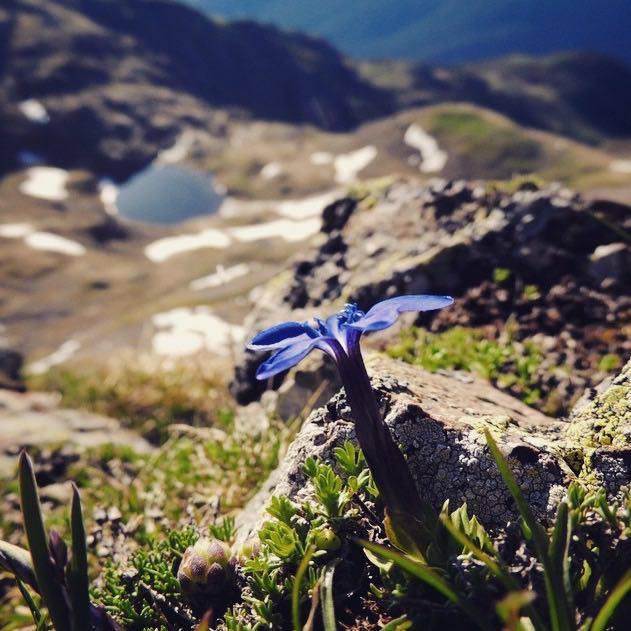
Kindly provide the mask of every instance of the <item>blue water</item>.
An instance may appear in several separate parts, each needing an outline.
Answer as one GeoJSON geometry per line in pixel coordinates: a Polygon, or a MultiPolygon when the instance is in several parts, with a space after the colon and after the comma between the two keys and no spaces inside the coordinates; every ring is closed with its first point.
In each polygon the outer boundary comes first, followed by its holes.
{"type": "Polygon", "coordinates": [[[215,189],[210,176],[177,166],[161,166],[151,165],[131,178],[120,187],[116,202],[117,209],[121,216],[135,221],[158,224],[172,224],[181,222],[194,217],[214,213],[219,207],[223,198],[215,189]]]}

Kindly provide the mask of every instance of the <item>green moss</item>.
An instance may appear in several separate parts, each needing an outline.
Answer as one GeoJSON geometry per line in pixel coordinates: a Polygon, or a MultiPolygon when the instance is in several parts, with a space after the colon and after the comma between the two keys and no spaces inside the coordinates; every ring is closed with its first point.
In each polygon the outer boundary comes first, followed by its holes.
{"type": "Polygon", "coordinates": [[[387,349],[389,355],[407,362],[418,365],[433,372],[443,369],[462,370],[475,373],[491,382],[508,389],[529,404],[533,404],[541,400],[541,393],[537,385],[536,374],[543,360],[542,352],[531,342],[501,341],[487,338],[478,330],[460,327],[455,327],[442,333],[433,334],[419,328],[412,328],[402,332],[398,342],[387,349]]]}
{"type": "Polygon", "coordinates": [[[631,401],[629,397],[629,386],[624,384],[617,384],[611,386],[587,406],[573,421],[568,431],[568,436],[584,446],[594,448],[602,446],[609,446],[628,447],[628,436],[620,431],[621,428],[631,426],[631,401]]]}
{"type": "Polygon", "coordinates": [[[434,113],[430,121],[430,132],[465,164],[467,172],[474,177],[488,177],[511,178],[516,173],[528,173],[536,170],[539,166],[543,150],[542,146],[520,129],[506,122],[493,120],[473,111],[457,108],[445,108],[434,113]]]}

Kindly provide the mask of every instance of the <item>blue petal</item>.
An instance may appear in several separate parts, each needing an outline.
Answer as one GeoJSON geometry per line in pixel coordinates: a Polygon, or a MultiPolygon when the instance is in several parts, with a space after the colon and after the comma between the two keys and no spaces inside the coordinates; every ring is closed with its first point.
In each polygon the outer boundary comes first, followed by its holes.
{"type": "Polygon", "coordinates": [[[259,351],[279,349],[291,344],[303,336],[308,336],[303,339],[311,339],[315,333],[312,327],[305,323],[293,322],[288,322],[279,324],[264,330],[255,336],[250,342],[247,347],[251,350],[255,350],[259,351]]]}
{"type": "Polygon", "coordinates": [[[334,353],[329,344],[330,338],[323,337],[313,338],[301,336],[299,340],[272,355],[267,361],[260,365],[255,376],[259,380],[265,380],[296,365],[315,348],[319,348],[334,357],[334,353]]]}
{"type": "Polygon", "coordinates": [[[381,302],[375,305],[368,311],[364,317],[354,323],[347,325],[351,328],[358,330],[367,332],[385,329],[393,325],[400,313],[414,311],[427,311],[439,309],[449,306],[454,302],[453,298],[448,296],[418,295],[410,295],[392,298],[381,302]]]}

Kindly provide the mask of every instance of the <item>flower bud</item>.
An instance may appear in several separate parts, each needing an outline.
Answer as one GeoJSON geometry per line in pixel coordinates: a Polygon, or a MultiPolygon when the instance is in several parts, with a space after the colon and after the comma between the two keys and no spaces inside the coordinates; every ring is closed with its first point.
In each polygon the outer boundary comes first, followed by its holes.
{"type": "Polygon", "coordinates": [[[322,550],[333,551],[339,549],[341,545],[341,540],[332,529],[325,527],[312,531],[313,542],[317,548],[322,550]]]}
{"type": "Polygon", "coordinates": [[[186,596],[207,595],[217,595],[229,584],[233,577],[233,567],[230,561],[230,547],[225,543],[216,539],[200,539],[196,544],[185,551],[178,570],[177,577],[183,592],[186,596]]]}
{"type": "Polygon", "coordinates": [[[239,562],[243,564],[249,560],[255,558],[259,555],[260,549],[260,543],[258,538],[250,538],[243,543],[239,549],[237,556],[239,562]]]}

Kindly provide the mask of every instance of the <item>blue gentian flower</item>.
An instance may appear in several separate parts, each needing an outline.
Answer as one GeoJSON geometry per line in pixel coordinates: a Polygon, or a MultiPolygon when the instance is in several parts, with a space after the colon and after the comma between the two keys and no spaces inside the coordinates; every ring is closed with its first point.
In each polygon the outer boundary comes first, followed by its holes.
{"type": "Polygon", "coordinates": [[[253,338],[248,346],[249,349],[259,351],[274,351],[271,357],[259,367],[256,377],[261,380],[267,379],[296,365],[314,349],[318,348],[331,356],[338,365],[346,358],[351,358],[359,353],[359,343],[362,333],[386,329],[393,325],[401,313],[435,310],[451,305],[454,299],[448,296],[408,295],[385,300],[375,305],[366,313],[358,309],[356,305],[349,304],[340,312],[324,320],[315,318],[315,327],[307,323],[293,322],[283,323],[264,330],[253,338]]]}
{"type": "Polygon", "coordinates": [[[260,366],[257,372],[257,379],[267,379],[296,365],[314,349],[320,349],[330,356],[336,364],[354,417],[356,435],[386,508],[387,515],[398,515],[405,528],[410,528],[408,516],[417,524],[426,523],[428,516],[434,510],[421,500],[404,457],[381,416],[362,357],[359,342],[363,333],[386,329],[394,324],[401,313],[437,310],[452,304],[453,300],[450,296],[410,295],[383,300],[365,313],[352,304],[325,320],[315,318],[315,325],[297,322],[286,322],[264,330],[252,339],[247,348],[258,351],[273,351],[272,356],[260,366]]]}

